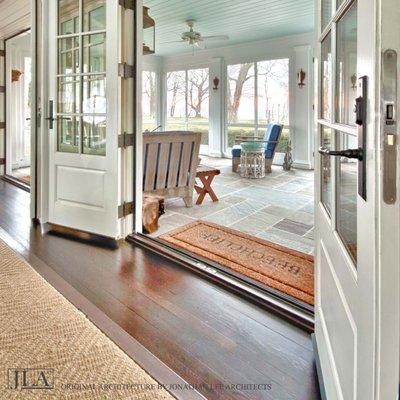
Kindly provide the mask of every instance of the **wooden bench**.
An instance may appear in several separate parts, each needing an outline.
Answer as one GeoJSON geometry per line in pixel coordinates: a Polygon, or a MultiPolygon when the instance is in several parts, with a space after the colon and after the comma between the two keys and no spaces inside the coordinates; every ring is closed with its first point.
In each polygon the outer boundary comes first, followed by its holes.
{"type": "Polygon", "coordinates": [[[144,194],[155,194],[168,198],[181,197],[184,201],[187,207],[193,206],[193,196],[196,173],[196,169],[198,165],[199,153],[201,138],[201,133],[188,131],[170,131],[168,132],[155,132],[143,134],[143,186],[144,194]]]}

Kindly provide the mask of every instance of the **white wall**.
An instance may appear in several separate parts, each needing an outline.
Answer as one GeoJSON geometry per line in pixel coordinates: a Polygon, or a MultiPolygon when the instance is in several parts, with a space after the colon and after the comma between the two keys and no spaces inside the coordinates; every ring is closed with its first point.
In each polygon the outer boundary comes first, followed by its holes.
{"type": "MultiPolygon", "coordinates": [[[[293,143],[293,150],[294,166],[301,168],[313,168],[313,134],[312,126],[313,66],[312,62],[313,52],[313,33],[305,34],[241,44],[206,50],[164,57],[152,56],[144,57],[144,64],[143,68],[159,72],[162,76],[169,71],[182,69],[206,67],[210,68],[210,88],[215,75],[220,79],[220,86],[218,91],[210,90],[210,141],[209,150],[211,155],[221,156],[224,145],[225,113],[225,104],[223,94],[227,92],[225,86],[226,78],[226,65],[244,62],[284,58],[289,58],[290,62],[289,80],[290,112],[290,126],[293,143]],[[305,88],[300,89],[297,85],[297,72],[301,69],[306,72],[305,88]]],[[[161,84],[159,91],[162,97],[164,89],[161,84]]],[[[165,100],[161,99],[160,104],[164,104],[165,100]]]]}

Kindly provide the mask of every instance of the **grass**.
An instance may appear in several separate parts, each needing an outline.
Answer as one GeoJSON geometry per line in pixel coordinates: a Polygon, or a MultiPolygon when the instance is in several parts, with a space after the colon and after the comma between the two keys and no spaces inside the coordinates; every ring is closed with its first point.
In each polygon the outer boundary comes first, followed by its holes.
{"type": "MultiPolygon", "coordinates": [[[[201,145],[209,145],[209,126],[207,120],[200,118],[190,118],[188,125],[188,130],[199,132],[202,134],[201,145]]],[[[234,144],[236,136],[255,136],[255,131],[253,127],[229,126],[227,130],[228,140],[228,148],[231,148],[234,144]]],[[[288,129],[284,129],[282,133],[281,138],[276,151],[279,152],[285,152],[290,137],[290,133],[288,129]]],[[[168,120],[166,130],[183,130],[186,128],[183,120],[178,118],[168,120]]],[[[145,121],[143,127],[145,129],[151,130],[155,128],[155,124],[145,121]]],[[[250,125],[252,121],[248,121],[250,125]]],[[[242,122],[246,124],[246,121],[242,122]]]]}

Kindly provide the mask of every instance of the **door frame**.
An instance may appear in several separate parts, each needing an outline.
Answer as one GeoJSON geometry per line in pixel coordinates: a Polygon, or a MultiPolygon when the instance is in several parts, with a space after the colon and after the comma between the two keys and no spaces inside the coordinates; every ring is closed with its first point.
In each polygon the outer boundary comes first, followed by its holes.
{"type": "MultiPolygon", "coordinates": [[[[16,186],[28,192],[32,191],[29,185],[7,173],[8,162],[10,162],[8,155],[9,153],[8,148],[10,140],[11,139],[10,134],[7,130],[7,104],[9,100],[8,97],[9,93],[7,91],[7,42],[18,37],[30,32],[31,36],[31,43],[30,47],[32,63],[32,68],[34,63],[33,51],[32,31],[31,27],[29,27],[19,31],[3,40],[5,53],[4,62],[4,73],[3,75],[5,91],[4,92],[4,121],[6,128],[4,136],[4,172],[3,179],[16,186]]],[[[36,151],[31,147],[31,162],[30,160],[31,167],[34,162],[33,161],[36,157],[36,151]]],[[[33,129],[32,120],[31,121],[31,146],[32,144],[33,138],[36,134],[33,129]]],[[[34,81],[34,75],[32,71],[31,78],[32,84],[34,81]]],[[[34,100],[34,97],[32,93],[31,100],[34,100]]],[[[33,106],[31,112],[33,115],[33,106]]]]}
{"type": "MultiPolygon", "coordinates": [[[[133,218],[127,221],[127,240],[135,245],[139,245],[165,258],[172,260],[196,273],[200,274],[210,280],[218,283],[232,291],[239,294],[247,299],[273,311],[306,330],[312,333],[314,325],[314,315],[313,308],[301,302],[283,295],[272,289],[264,288],[257,284],[239,276],[211,261],[193,255],[182,249],[176,248],[166,243],[162,243],[142,233],[142,213],[137,211],[142,209],[142,195],[143,189],[142,185],[143,167],[142,151],[136,151],[142,148],[142,111],[140,102],[142,89],[142,69],[143,61],[142,47],[137,43],[142,43],[142,14],[143,0],[135,0],[134,21],[135,31],[134,50],[135,82],[133,92],[134,112],[130,115],[134,120],[135,146],[130,160],[130,153],[127,152],[128,164],[133,172],[131,177],[127,174],[128,179],[126,191],[133,187],[133,197],[135,206],[133,218]]],[[[128,20],[126,26],[132,21],[128,20]]]]}

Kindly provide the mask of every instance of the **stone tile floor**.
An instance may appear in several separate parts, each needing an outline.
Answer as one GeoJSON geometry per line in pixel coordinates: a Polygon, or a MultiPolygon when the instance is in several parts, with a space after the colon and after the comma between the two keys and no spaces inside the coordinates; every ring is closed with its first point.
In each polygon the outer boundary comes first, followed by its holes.
{"type": "MultiPolygon", "coordinates": [[[[220,201],[213,203],[207,195],[202,205],[186,208],[182,199],[166,199],[166,213],[160,219],[160,229],[151,236],[156,237],[176,228],[200,219],[206,220],[262,238],[305,253],[312,254],[314,250],[313,232],[314,226],[314,202],[313,198],[314,184],[314,176],[313,171],[294,169],[290,171],[283,171],[281,166],[273,166],[272,173],[261,179],[243,179],[239,174],[231,172],[231,160],[226,159],[206,157],[202,156],[202,164],[215,167],[221,169],[221,174],[214,179],[212,186],[220,201]]],[[[197,199],[196,193],[193,200],[197,199]]]]}

